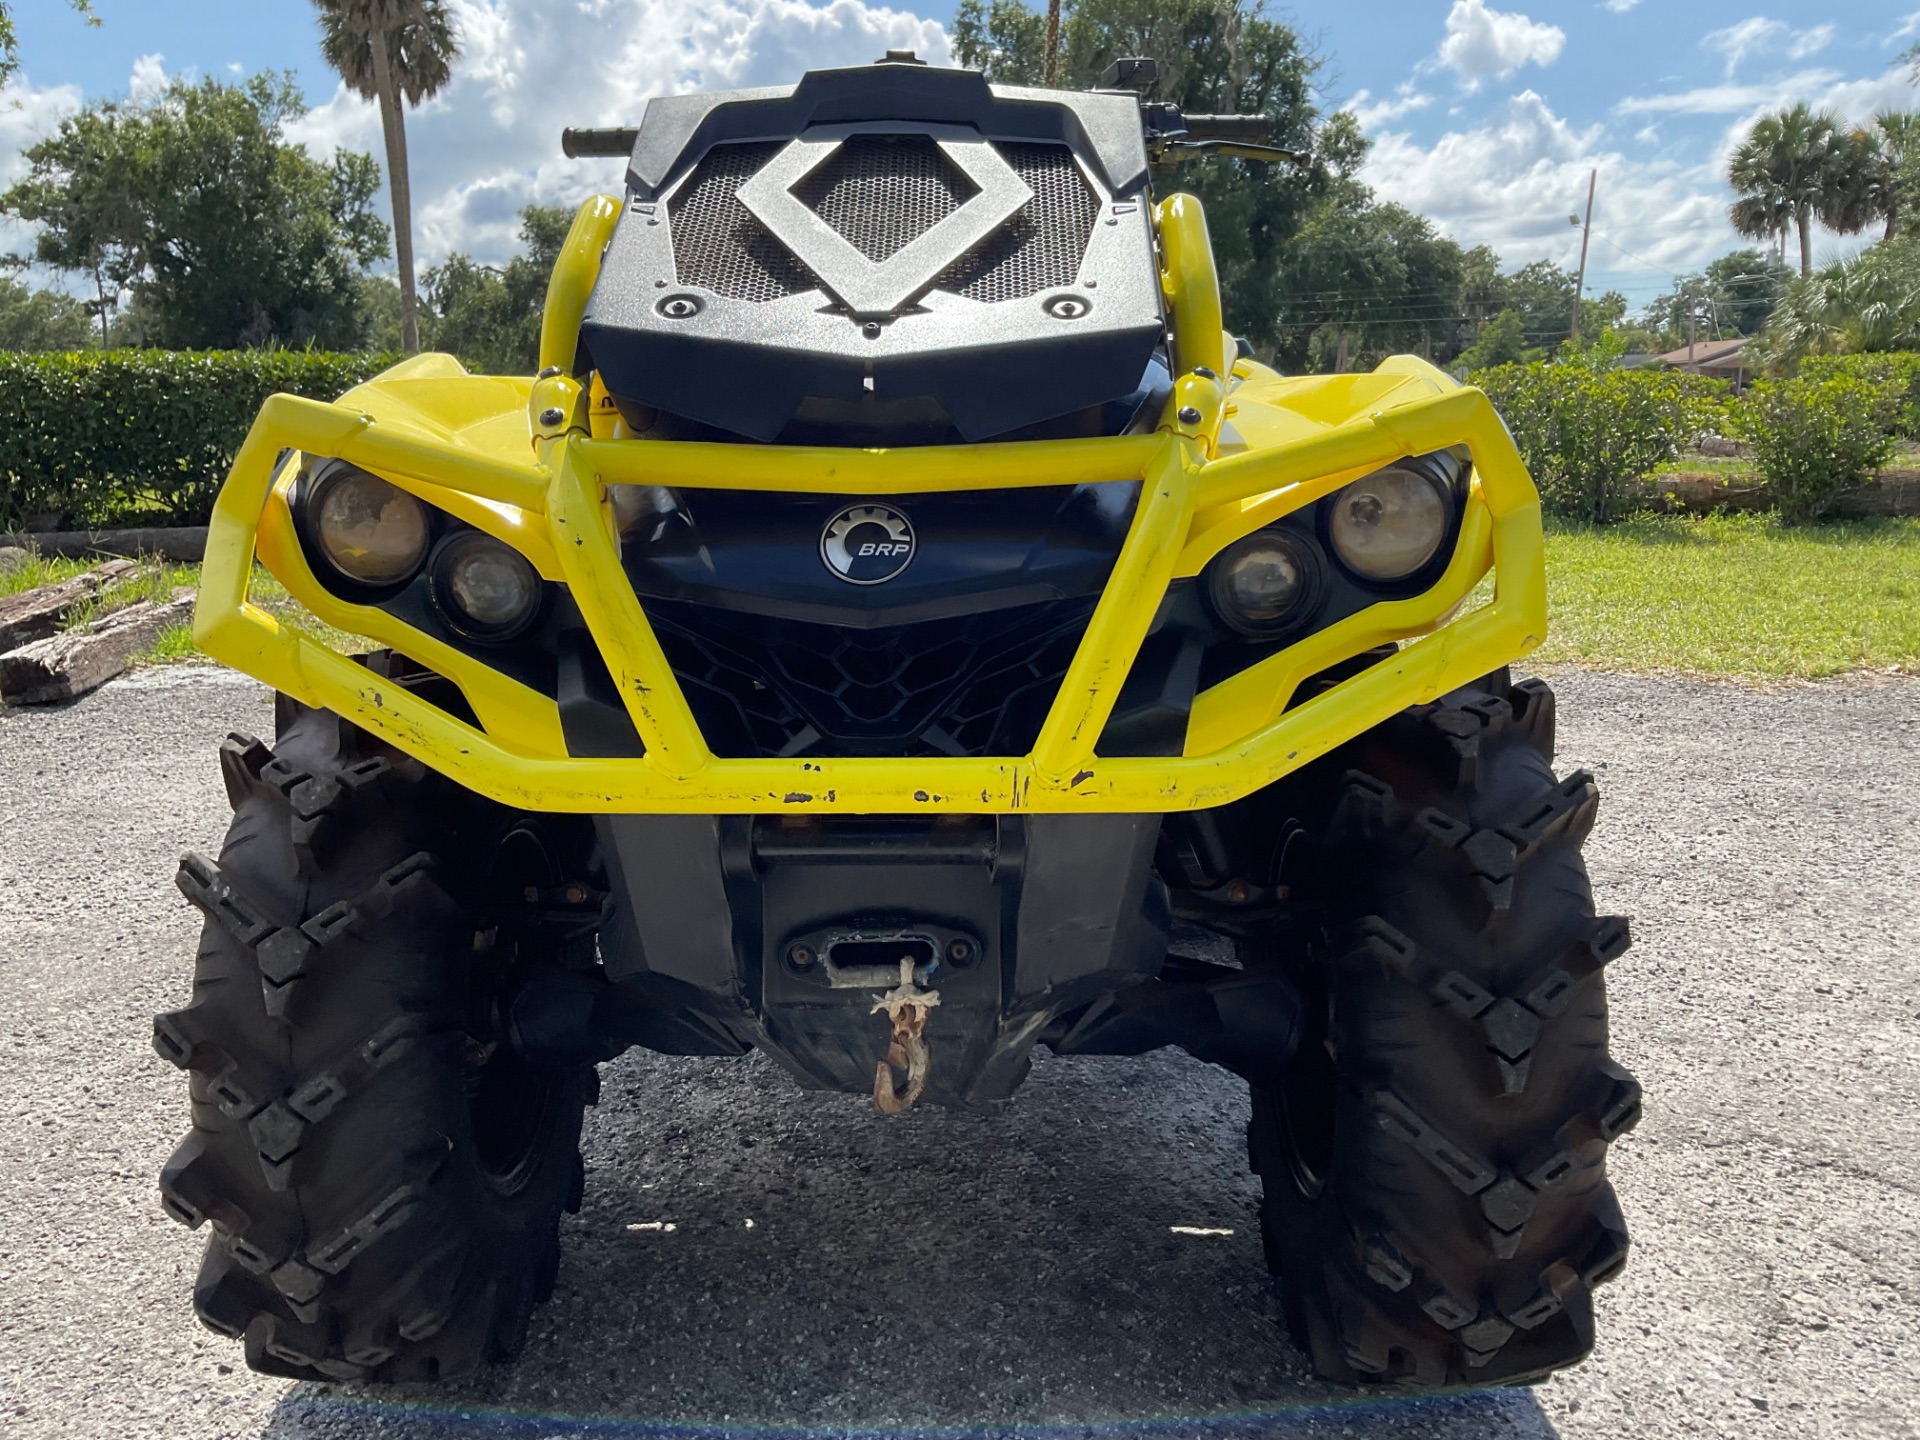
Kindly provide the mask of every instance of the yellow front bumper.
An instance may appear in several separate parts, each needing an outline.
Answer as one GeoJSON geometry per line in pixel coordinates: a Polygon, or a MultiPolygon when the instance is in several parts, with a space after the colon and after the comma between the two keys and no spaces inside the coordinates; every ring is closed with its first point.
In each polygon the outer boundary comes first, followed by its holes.
{"type": "Polygon", "coordinates": [[[329,708],[470,788],[516,808],[575,812],[1154,812],[1220,806],[1268,784],[1409,705],[1433,698],[1528,653],[1545,635],[1542,529],[1535,489],[1489,401],[1415,360],[1391,361],[1368,380],[1364,410],[1295,438],[1210,460],[1229,397],[1212,381],[1185,376],[1175,402],[1201,410],[1201,421],[1140,437],[871,451],[590,439],[584,394],[564,376],[531,382],[468,377],[444,357],[422,357],[330,405],[280,395],[265,405],[215,506],[194,632],[203,651],[310,705],[329,708]],[[818,492],[854,496],[1068,484],[1132,477],[1142,481],[1141,500],[1108,584],[1030,754],[984,758],[724,759],[710,753],[620,563],[607,487],[622,483],[818,492]],[[1421,596],[1372,605],[1200,694],[1180,758],[1100,758],[1094,747],[1170,581],[1195,572],[1226,543],[1394,459],[1458,445],[1471,451],[1475,478],[1456,551],[1442,578],[1421,596]],[[376,608],[339,601],[318,583],[297,545],[275,461],[285,451],[342,458],[379,474],[517,546],[576,599],[645,747],[644,759],[572,758],[563,743],[556,702],[376,608]],[[248,601],[256,557],[319,619],[400,651],[456,681],[480,722],[477,729],[382,679],[248,601]],[[1408,641],[1396,656],[1291,709],[1285,708],[1302,679],[1386,641],[1408,641]],[[1462,606],[1490,568],[1496,577],[1492,600],[1469,611],[1462,606]]]}

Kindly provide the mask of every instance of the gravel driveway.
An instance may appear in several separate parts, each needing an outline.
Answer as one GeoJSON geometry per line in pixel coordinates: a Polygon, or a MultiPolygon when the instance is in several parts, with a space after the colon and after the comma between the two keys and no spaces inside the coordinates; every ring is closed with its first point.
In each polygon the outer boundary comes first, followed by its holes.
{"type": "Polygon", "coordinates": [[[1229,1076],[1167,1053],[1131,1061],[1038,1059],[1031,1082],[997,1121],[920,1112],[886,1123],[858,1099],[800,1094],[767,1064],[630,1056],[607,1069],[604,1102],[589,1118],[587,1208],[567,1222],[561,1282],[519,1365],[453,1391],[357,1392],[251,1376],[233,1346],[198,1327],[186,1301],[201,1245],[159,1211],[154,1176],[187,1121],[184,1086],[148,1049],[149,1015],[185,1002],[197,920],[170,883],[179,851],[216,849],[227,814],[212,747],[228,729],[272,730],[262,691],[213,672],[171,671],[128,680],[63,710],[0,714],[0,1427],[10,1437],[365,1437],[870,1434],[1562,1437],[1920,1437],[1920,893],[1912,860],[1920,817],[1920,684],[1865,681],[1765,694],[1716,684],[1562,673],[1561,764],[1597,770],[1605,799],[1591,854],[1601,908],[1633,914],[1637,947],[1612,967],[1617,1053],[1646,1083],[1647,1119],[1613,1156],[1637,1251],[1624,1279],[1600,1293],[1600,1347],[1587,1366],[1536,1389],[1415,1400],[1344,1397],[1315,1382],[1287,1340],[1259,1257],[1255,1183],[1244,1171],[1244,1091],[1229,1076]]]}

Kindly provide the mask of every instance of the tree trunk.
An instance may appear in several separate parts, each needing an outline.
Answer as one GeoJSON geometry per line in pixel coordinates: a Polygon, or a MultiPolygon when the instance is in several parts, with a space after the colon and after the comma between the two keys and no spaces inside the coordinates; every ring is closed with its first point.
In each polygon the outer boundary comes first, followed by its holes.
{"type": "Polygon", "coordinates": [[[383,30],[369,38],[383,128],[394,229],[395,250],[401,297],[402,347],[409,355],[419,352],[416,292],[410,214],[410,195],[404,127],[404,107],[390,60],[387,32],[383,30]]]}
{"type": "Polygon", "coordinates": [[[1798,208],[1796,216],[1800,251],[1800,266],[1802,279],[1810,278],[1811,268],[1810,248],[1811,244],[1811,213],[1809,207],[1803,206],[1798,208]]]}

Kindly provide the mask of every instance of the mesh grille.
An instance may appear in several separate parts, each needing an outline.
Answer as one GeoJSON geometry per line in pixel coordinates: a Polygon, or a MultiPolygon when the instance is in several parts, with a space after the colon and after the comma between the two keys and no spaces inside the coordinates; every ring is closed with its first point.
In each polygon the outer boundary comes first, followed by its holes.
{"type": "Polygon", "coordinates": [[[956,211],[976,190],[969,180],[957,171],[928,136],[856,135],[848,138],[827,161],[793,188],[794,195],[875,263],[885,260],[956,211]]]}
{"type": "Polygon", "coordinates": [[[1091,598],[1031,605],[959,618],[866,630],[737,614],[682,602],[647,600],[647,613],[709,747],[720,757],[875,755],[901,756],[1023,754],[1030,749],[1081,638],[1095,602],[1091,598]]]}
{"type": "Polygon", "coordinates": [[[935,282],[936,287],[985,303],[1025,298],[1046,289],[1073,285],[1100,206],[1064,146],[999,142],[995,147],[1034,192],[1034,199],[970,256],[956,263],[935,282]]]}
{"type": "Polygon", "coordinates": [[[715,146],[702,160],[688,183],[682,186],[668,206],[678,281],[731,298],[761,303],[813,288],[813,279],[736,197],[737,189],[781,149],[785,141],[715,146]]]}
{"type": "MultiPolygon", "coordinates": [[[[935,281],[936,287],[987,303],[1018,299],[1074,283],[1100,206],[1063,145],[995,141],[995,148],[1029,186],[1035,197],[971,255],[954,264],[935,281]]],[[[927,137],[855,136],[793,192],[876,263],[888,257],[963,204],[973,188],[927,137]]],[[[669,205],[678,280],[732,298],[760,303],[817,287],[811,275],[740,205],[735,191],[785,145],[781,141],[714,146],[669,205]]]]}

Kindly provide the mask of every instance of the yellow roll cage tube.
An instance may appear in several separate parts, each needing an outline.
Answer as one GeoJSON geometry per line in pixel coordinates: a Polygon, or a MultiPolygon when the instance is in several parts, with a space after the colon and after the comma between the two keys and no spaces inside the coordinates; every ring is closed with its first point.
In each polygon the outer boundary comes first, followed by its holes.
{"type": "Polygon", "coordinates": [[[278,394],[265,403],[215,504],[193,630],[202,651],[312,706],[328,708],[471,789],[512,807],[553,812],[1159,812],[1220,806],[1261,788],[1410,705],[1434,698],[1533,650],[1546,633],[1543,544],[1537,491],[1488,399],[1417,358],[1393,357],[1370,374],[1287,378],[1233,355],[1223,331],[1217,278],[1200,203],[1177,193],[1155,207],[1177,380],[1156,433],[1112,438],[865,450],[613,438],[612,417],[569,372],[580,322],[621,202],[598,196],[580,209],[549,285],[537,380],[469,376],[450,356],[417,356],[328,404],[278,394]],[[1060,485],[1131,478],[1141,481],[1140,500],[1106,586],[1030,753],[1016,758],[718,758],[709,751],[621,563],[608,487],[621,484],[874,495],[1060,485]],[[1101,758],[1094,747],[1171,581],[1194,574],[1225,545],[1396,459],[1450,448],[1469,453],[1473,473],[1454,553],[1437,582],[1415,597],[1382,601],[1310,635],[1199,694],[1182,756],[1101,758]],[[575,758],[566,751],[556,701],[381,610],[330,595],[304,559],[287,501],[300,457],[336,457],[368,470],[518,548],[546,579],[569,586],[645,748],[641,758],[575,758]],[[249,602],[255,558],[316,618],[400,652],[457,683],[480,725],[467,724],[249,602]],[[1289,709],[1302,680],[1388,641],[1406,642],[1395,655],[1289,709]],[[1491,569],[1493,598],[1471,609],[1466,602],[1491,569]]]}

